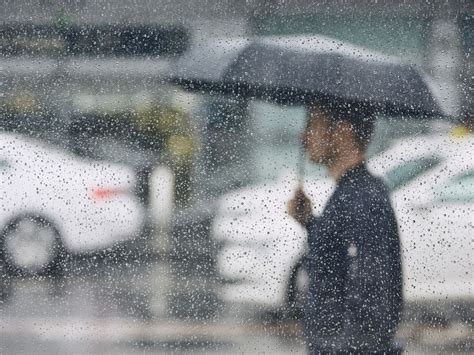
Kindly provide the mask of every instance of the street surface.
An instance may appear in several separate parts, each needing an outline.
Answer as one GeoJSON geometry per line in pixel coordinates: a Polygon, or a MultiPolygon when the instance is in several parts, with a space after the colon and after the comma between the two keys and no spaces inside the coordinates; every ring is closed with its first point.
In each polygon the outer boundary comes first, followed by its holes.
{"type": "MultiPolygon", "coordinates": [[[[298,323],[294,321],[270,323],[257,318],[249,310],[237,305],[221,305],[208,295],[216,290],[203,289],[188,294],[205,303],[193,305],[197,309],[180,313],[179,309],[193,304],[192,300],[187,300],[187,304],[183,304],[182,288],[186,286],[192,287],[207,282],[189,271],[188,275],[182,274],[177,278],[170,270],[169,264],[161,261],[129,261],[118,263],[108,258],[70,261],[67,265],[67,276],[52,278],[19,278],[11,280],[6,298],[0,306],[0,354],[146,354],[150,353],[167,354],[304,354],[305,350],[300,334],[298,323]],[[189,314],[196,314],[194,320],[189,314]]],[[[399,334],[400,341],[407,343],[407,353],[418,354],[455,353],[470,353],[474,350],[472,325],[460,322],[439,326],[427,327],[411,322],[404,325],[399,334]]]]}

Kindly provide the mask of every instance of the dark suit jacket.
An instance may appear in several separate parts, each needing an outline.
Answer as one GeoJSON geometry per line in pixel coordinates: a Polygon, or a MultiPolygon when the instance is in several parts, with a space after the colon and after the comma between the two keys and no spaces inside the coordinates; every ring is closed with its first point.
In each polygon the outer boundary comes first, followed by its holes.
{"type": "Polygon", "coordinates": [[[309,248],[306,264],[309,276],[309,291],[304,319],[306,339],[311,353],[331,352],[383,350],[390,344],[400,319],[402,307],[402,276],[399,235],[395,215],[389,199],[389,193],[383,182],[369,173],[364,165],[359,165],[343,175],[320,217],[314,217],[307,226],[309,248]]]}

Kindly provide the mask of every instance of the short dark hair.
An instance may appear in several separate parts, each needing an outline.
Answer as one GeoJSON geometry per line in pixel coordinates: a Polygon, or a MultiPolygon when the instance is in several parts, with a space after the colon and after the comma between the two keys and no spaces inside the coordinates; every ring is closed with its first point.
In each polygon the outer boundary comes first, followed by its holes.
{"type": "Polygon", "coordinates": [[[350,123],[355,134],[355,139],[358,146],[364,150],[366,150],[369,144],[374,131],[375,123],[375,109],[369,104],[361,102],[354,102],[338,99],[332,99],[324,98],[314,102],[314,104],[322,109],[330,117],[334,124],[341,122],[346,122],[350,123]]]}

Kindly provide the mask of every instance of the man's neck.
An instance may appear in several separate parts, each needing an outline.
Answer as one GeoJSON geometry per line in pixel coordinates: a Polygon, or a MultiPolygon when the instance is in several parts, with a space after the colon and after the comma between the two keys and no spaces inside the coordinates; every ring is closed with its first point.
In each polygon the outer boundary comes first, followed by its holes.
{"type": "Polygon", "coordinates": [[[365,157],[363,153],[358,153],[356,154],[352,154],[343,156],[338,159],[336,159],[327,166],[330,176],[338,183],[343,175],[348,171],[357,166],[361,164],[365,161],[365,157]]]}

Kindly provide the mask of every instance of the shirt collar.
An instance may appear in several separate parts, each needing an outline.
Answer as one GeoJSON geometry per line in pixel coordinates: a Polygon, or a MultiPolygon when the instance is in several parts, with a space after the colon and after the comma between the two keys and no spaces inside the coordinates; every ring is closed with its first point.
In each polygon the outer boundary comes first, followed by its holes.
{"type": "Polygon", "coordinates": [[[341,185],[355,180],[359,177],[363,175],[367,172],[366,164],[363,162],[347,170],[341,177],[339,181],[338,185],[341,185]]]}

